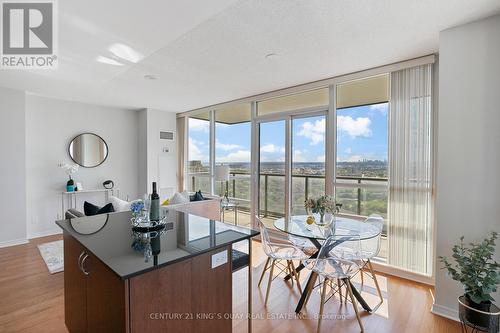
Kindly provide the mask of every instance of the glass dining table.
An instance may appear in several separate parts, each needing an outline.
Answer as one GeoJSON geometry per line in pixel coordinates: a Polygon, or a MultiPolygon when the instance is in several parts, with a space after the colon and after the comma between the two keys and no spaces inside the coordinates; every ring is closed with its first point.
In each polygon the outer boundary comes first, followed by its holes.
{"type": "MultiPolygon", "coordinates": [[[[377,227],[351,218],[341,217],[335,217],[334,222],[328,226],[319,226],[315,224],[308,225],[306,222],[307,215],[296,215],[288,218],[280,218],[274,221],[275,228],[281,231],[294,236],[308,239],[318,249],[309,259],[314,259],[317,257],[323,241],[327,239],[330,235],[342,236],[346,236],[346,240],[350,239],[350,236],[358,236],[361,241],[377,237],[381,231],[377,227]]],[[[312,270],[295,311],[297,314],[301,311],[305,301],[313,290],[318,276],[312,270]]],[[[354,295],[359,302],[366,311],[371,312],[371,308],[363,298],[360,293],[351,282],[348,278],[343,282],[350,284],[354,295]]],[[[304,269],[304,265],[302,264],[297,267],[297,271],[304,269]]],[[[291,276],[287,275],[284,280],[289,280],[291,276]]]]}

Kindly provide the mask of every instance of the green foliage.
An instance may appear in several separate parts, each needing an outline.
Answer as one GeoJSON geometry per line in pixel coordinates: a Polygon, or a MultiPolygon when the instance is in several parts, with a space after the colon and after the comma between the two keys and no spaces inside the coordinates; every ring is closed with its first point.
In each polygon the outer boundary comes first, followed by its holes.
{"type": "Polygon", "coordinates": [[[497,291],[497,287],[500,283],[500,264],[493,260],[493,256],[495,252],[495,241],[497,238],[497,232],[491,232],[491,236],[478,243],[470,243],[468,247],[464,243],[464,235],[460,239],[460,244],[453,246],[452,250],[453,254],[452,257],[455,261],[455,265],[451,264],[446,257],[439,257],[441,261],[444,265],[443,269],[447,269],[450,276],[464,286],[465,294],[475,303],[479,304],[484,301],[494,301],[490,294],[497,291]]]}

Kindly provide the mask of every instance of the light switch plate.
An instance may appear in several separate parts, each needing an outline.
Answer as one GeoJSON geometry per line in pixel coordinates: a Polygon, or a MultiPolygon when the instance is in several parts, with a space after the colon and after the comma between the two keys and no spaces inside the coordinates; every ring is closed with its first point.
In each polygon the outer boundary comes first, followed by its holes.
{"type": "Polygon", "coordinates": [[[222,251],[212,255],[211,260],[211,265],[212,269],[227,263],[228,261],[228,252],[229,251],[226,250],[222,251]]]}

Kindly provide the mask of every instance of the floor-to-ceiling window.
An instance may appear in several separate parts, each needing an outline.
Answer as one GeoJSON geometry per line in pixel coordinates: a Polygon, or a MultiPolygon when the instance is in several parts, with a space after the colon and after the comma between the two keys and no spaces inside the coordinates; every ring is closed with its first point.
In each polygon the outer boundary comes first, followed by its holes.
{"type": "Polygon", "coordinates": [[[343,212],[355,215],[364,216],[377,214],[387,218],[387,192],[388,170],[388,103],[337,109],[336,133],[337,137],[336,182],[336,197],[343,204],[342,208],[343,212]]]}
{"type": "Polygon", "coordinates": [[[214,193],[222,197],[227,195],[231,201],[237,204],[237,207],[221,207],[226,210],[223,215],[225,222],[236,223],[239,225],[250,225],[251,221],[250,215],[251,191],[250,173],[251,159],[251,106],[249,102],[215,110],[215,188],[214,193]],[[228,174],[218,179],[219,172],[216,171],[222,166],[228,167],[228,174]]]}
{"type": "Polygon", "coordinates": [[[200,190],[204,193],[210,193],[211,189],[210,184],[210,114],[211,113],[207,112],[188,118],[188,153],[186,188],[190,191],[198,191],[200,190]]]}
{"type": "MultiPolygon", "coordinates": [[[[342,213],[362,218],[374,214],[380,215],[387,220],[388,202],[388,153],[389,85],[389,75],[382,75],[374,77],[352,81],[337,85],[335,142],[336,146],[335,167],[335,195],[338,202],[342,203],[342,213]]],[[[379,257],[385,258],[387,254],[386,238],[387,223],[384,224],[382,244],[379,257]]]]}
{"type": "MultiPolygon", "coordinates": [[[[251,223],[253,213],[259,215],[270,228],[275,219],[305,213],[303,203],[306,198],[326,193],[335,195],[338,202],[342,203],[341,214],[361,220],[372,214],[381,215],[385,220],[381,256],[399,267],[405,267],[406,261],[395,255],[401,245],[409,243],[404,230],[398,226],[403,225],[410,230],[416,219],[408,214],[395,220],[397,184],[390,179],[399,176],[398,181],[413,184],[403,169],[408,167],[409,163],[395,163],[394,156],[405,157],[413,151],[411,143],[401,147],[399,139],[405,140],[403,136],[413,134],[401,134],[399,129],[406,118],[394,118],[393,111],[410,119],[416,115],[409,106],[407,114],[395,107],[405,95],[398,90],[391,91],[391,74],[380,73],[376,75],[362,78],[358,74],[336,80],[328,87],[300,92],[295,87],[292,94],[279,96],[269,93],[261,101],[257,98],[240,107],[243,112],[235,112],[234,104],[197,113],[190,113],[188,126],[189,140],[186,184],[189,190],[211,191],[220,197],[227,193],[230,199],[239,203],[242,222],[251,223]],[[229,167],[229,176],[220,182],[217,178],[217,166],[229,167]],[[391,100],[391,93],[398,96],[398,100],[391,100]],[[398,124],[390,119],[403,119],[398,124]],[[389,143],[389,136],[392,143],[392,154],[389,143]]],[[[418,223],[424,226],[425,236],[419,249],[427,246],[425,253],[430,253],[432,217],[425,213],[418,223]]],[[[423,143],[424,151],[430,153],[431,116],[427,116],[429,124],[422,126],[423,122],[411,125],[425,128],[417,136],[423,143]]],[[[432,162],[430,156],[422,167],[431,176],[432,162]]],[[[428,89],[431,83],[416,80],[418,84],[426,84],[425,94],[420,94],[430,100],[428,89]]],[[[426,184],[426,191],[432,191],[432,180],[427,179],[421,183],[426,184]]],[[[421,265],[409,268],[427,274],[430,269],[422,270],[421,265]]],[[[412,107],[415,99],[411,95],[408,102],[412,107]]],[[[420,208],[415,205],[414,210],[420,212],[420,208]]]]}

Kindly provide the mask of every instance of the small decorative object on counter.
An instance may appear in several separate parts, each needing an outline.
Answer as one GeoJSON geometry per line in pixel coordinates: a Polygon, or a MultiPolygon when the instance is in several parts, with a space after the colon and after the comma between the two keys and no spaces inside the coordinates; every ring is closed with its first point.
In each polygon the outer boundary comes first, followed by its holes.
{"type": "Polygon", "coordinates": [[[63,169],[66,173],[68,175],[69,179],[66,184],[66,191],[69,192],[74,192],[75,190],[75,183],[71,175],[77,172],[79,167],[78,164],[71,165],[66,163],[60,163],[58,166],[63,169]]]}
{"type": "Polygon", "coordinates": [[[312,197],[305,200],[304,205],[305,208],[308,213],[310,212],[314,214],[314,222],[319,226],[325,226],[330,225],[333,221],[334,215],[338,212],[334,197],[328,195],[324,195],[317,198],[312,197]]]}
{"type": "Polygon", "coordinates": [[[154,221],[150,219],[150,210],[149,206],[151,201],[146,194],[145,196],[146,200],[137,200],[131,203],[131,207],[132,217],[131,219],[132,229],[135,232],[147,232],[160,231],[164,229],[167,223],[167,218],[165,217],[159,219],[154,221]]]}
{"type": "Polygon", "coordinates": [[[439,257],[440,261],[444,264],[443,268],[447,270],[452,279],[461,283],[464,288],[464,295],[459,297],[459,313],[463,328],[470,327],[474,330],[478,330],[486,332],[498,332],[500,312],[497,306],[492,303],[493,299],[491,294],[497,291],[497,287],[500,283],[500,264],[493,259],[497,236],[497,232],[491,232],[490,237],[485,239],[479,243],[470,243],[466,247],[463,235],[460,239],[460,243],[453,246],[452,250],[453,254],[454,264],[450,263],[446,257],[439,257]]]}
{"type": "Polygon", "coordinates": [[[103,187],[106,189],[113,189],[114,187],[114,182],[111,180],[107,180],[103,182],[103,187]]]}
{"type": "Polygon", "coordinates": [[[145,206],[144,202],[141,200],[137,200],[133,202],[130,204],[132,215],[135,219],[136,218],[140,216],[143,216],[144,212],[145,206]]]}

